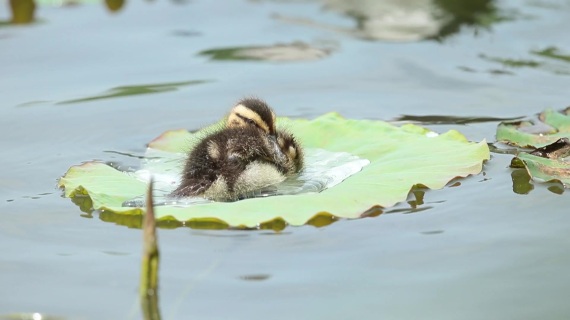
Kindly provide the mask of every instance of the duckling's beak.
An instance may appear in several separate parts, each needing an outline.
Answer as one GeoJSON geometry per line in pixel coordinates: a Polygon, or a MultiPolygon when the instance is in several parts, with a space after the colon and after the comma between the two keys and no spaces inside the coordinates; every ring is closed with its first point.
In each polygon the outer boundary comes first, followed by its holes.
{"type": "Polygon", "coordinates": [[[274,157],[276,157],[280,160],[278,161],[286,161],[286,157],[284,153],[282,151],[277,140],[277,137],[273,135],[268,135],[268,139],[270,143],[271,143],[273,147],[274,157]]]}

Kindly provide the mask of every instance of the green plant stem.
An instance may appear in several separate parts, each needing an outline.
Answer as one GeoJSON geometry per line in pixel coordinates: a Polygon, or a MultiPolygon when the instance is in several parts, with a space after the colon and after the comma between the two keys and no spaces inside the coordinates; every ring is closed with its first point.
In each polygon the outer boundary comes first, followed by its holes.
{"type": "Polygon", "coordinates": [[[146,212],[143,223],[143,250],[141,270],[140,288],[139,292],[144,319],[151,320],[157,320],[161,318],[160,316],[158,300],[158,279],[159,253],[156,232],[156,225],[153,202],[153,181],[152,178],[147,189],[146,212]]]}

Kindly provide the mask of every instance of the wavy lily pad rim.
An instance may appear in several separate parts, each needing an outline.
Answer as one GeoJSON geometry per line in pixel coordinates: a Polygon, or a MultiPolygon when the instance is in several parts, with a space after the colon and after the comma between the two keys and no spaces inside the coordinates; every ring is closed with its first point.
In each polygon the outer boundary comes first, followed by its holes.
{"type": "MultiPolygon", "coordinates": [[[[172,215],[165,215],[156,219],[157,223],[157,227],[168,229],[187,227],[193,229],[216,230],[272,230],[277,232],[283,230],[287,227],[297,225],[290,225],[283,217],[278,216],[268,220],[260,222],[257,226],[253,227],[244,225],[231,226],[226,222],[218,218],[213,217],[199,218],[193,218],[183,221],[177,219],[172,215]]],[[[318,212],[308,219],[304,225],[310,225],[317,228],[325,227],[341,220],[355,220],[365,218],[375,217],[386,213],[385,208],[379,205],[372,205],[370,208],[362,212],[359,217],[351,218],[341,217],[329,212],[325,211],[318,212]]],[[[90,214],[96,213],[101,214],[106,212],[121,216],[123,218],[130,217],[142,220],[138,224],[142,224],[143,217],[146,212],[146,208],[142,207],[138,207],[126,210],[122,206],[120,213],[116,207],[101,206],[100,208],[96,209],[91,208],[90,214]]],[[[87,198],[92,201],[88,191],[80,185],[69,192],[67,197],[74,198],[79,196],[87,198]]],[[[95,164],[106,165],[106,163],[99,161],[90,161],[70,167],[66,173],[75,168],[95,164]]],[[[417,189],[423,189],[432,190],[421,184],[417,184],[410,189],[409,194],[417,189]]],[[[122,225],[130,227],[142,228],[133,221],[131,224],[122,224],[115,221],[110,221],[122,225]]],[[[64,197],[65,195],[65,186],[58,180],[58,186],[62,191],[64,197]]],[[[455,178],[466,178],[459,176],[455,178]]],[[[397,203],[402,205],[404,202],[397,203]]],[[[125,171],[117,171],[123,173],[125,171]]],[[[453,183],[452,179],[449,183],[453,183]]],[[[159,206],[154,209],[162,207],[159,206]]]]}
{"type": "MultiPolygon", "coordinates": [[[[182,222],[171,215],[165,215],[156,219],[157,227],[167,229],[182,228],[186,228],[206,230],[241,230],[245,231],[256,230],[272,230],[278,232],[283,230],[288,227],[301,227],[305,225],[309,225],[318,228],[325,227],[342,220],[359,220],[365,218],[370,218],[377,217],[383,214],[390,214],[390,212],[386,212],[384,207],[378,205],[374,205],[367,210],[361,213],[358,217],[352,218],[340,217],[329,212],[323,211],[315,214],[302,225],[290,225],[283,217],[279,216],[261,222],[255,227],[244,225],[231,226],[226,222],[218,218],[213,217],[203,218],[191,218],[182,222]]],[[[104,206],[98,209],[93,209],[90,213],[103,213],[107,212],[124,217],[126,216],[134,218],[141,219],[140,225],[142,223],[142,219],[147,209],[140,207],[130,209],[132,210],[118,212],[112,207],[104,206]]],[[[432,190],[420,184],[411,187],[410,193],[418,189],[423,189],[432,190]]],[[[122,224],[115,221],[110,221],[122,225],[133,227],[136,223],[128,224],[122,224]]],[[[413,212],[415,208],[410,208],[405,211],[413,212]]],[[[141,226],[137,225],[136,228],[141,229],[141,226]]],[[[405,203],[405,201],[397,204],[401,204],[405,203]]],[[[461,179],[466,177],[457,177],[461,179]]],[[[453,180],[448,183],[454,183],[453,180]]],[[[90,197],[86,194],[85,197],[90,197]]]]}
{"type": "MultiPolygon", "coordinates": [[[[367,205],[353,202],[354,212],[353,214],[343,216],[333,213],[329,210],[316,211],[308,218],[309,215],[302,215],[305,217],[302,224],[299,223],[299,219],[294,223],[289,225],[304,225],[311,221],[321,220],[332,221],[328,224],[340,219],[351,219],[377,215],[382,213],[380,205],[369,201],[367,205]],[[379,213],[368,215],[370,211],[379,213]]],[[[462,167],[461,174],[456,174],[448,179],[438,179],[446,182],[435,182],[437,186],[430,189],[441,189],[448,183],[454,179],[459,177],[463,178],[471,175],[475,175],[481,172],[484,162],[489,159],[489,150],[485,140],[478,143],[473,142],[463,145],[475,149],[471,151],[478,155],[474,161],[476,164],[471,163],[468,167],[462,167]]],[[[345,120],[352,123],[357,122],[357,124],[376,127],[377,126],[388,126],[400,132],[399,134],[418,134],[423,135],[431,131],[425,128],[414,125],[408,124],[397,127],[393,125],[382,121],[370,120],[357,120],[345,119],[337,113],[332,112],[324,115],[312,120],[302,119],[298,119],[305,125],[312,121],[319,119],[325,119],[325,121],[331,121],[345,120]]],[[[209,219],[209,220],[216,219],[222,221],[227,225],[231,224],[217,217],[227,215],[223,213],[216,214],[216,218],[211,217],[192,217],[188,219],[175,218],[174,215],[165,212],[157,215],[159,221],[181,221],[185,224],[191,225],[194,221],[209,219]]],[[[288,224],[280,214],[269,219],[252,224],[244,225],[233,222],[233,226],[240,228],[262,228],[270,224],[275,225],[277,221],[283,221],[284,226],[288,224]]],[[[126,211],[124,207],[104,206],[97,207],[104,212],[114,212],[121,215],[141,215],[144,209],[140,208],[134,208],[126,211]]],[[[464,136],[455,130],[451,130],[437,136],[440,142],[450,140],[455,143],[459,143],[468,142],[464,136]]],[[[406,192],[406,196],[401,199],[390,204],[390,207],[395,204],[404,202],[406,198],[416,185],[422,184],[421,182],[410,185],[406,192]]],[[[165,207],[158,206],[156,211],[163,211],[165,207]]],[[[268,198],[257,198],[256,201],[262,201],[268,198]]],[[[323,193],[318,193],[313,196],[319,197],[323,193]]],[[[254,199],[247,199],[239,202],[250,201],[254,199]]],[[[168,210],[177,209],[168,206],[168,210]]],[[[273,230],[282,228],[272,227],[273,230]]],[[[287,121],[291,121],[286,118],[281,118],[287,121]]],[[[60,181],[60,186],[64,185],[60,181]]]]}

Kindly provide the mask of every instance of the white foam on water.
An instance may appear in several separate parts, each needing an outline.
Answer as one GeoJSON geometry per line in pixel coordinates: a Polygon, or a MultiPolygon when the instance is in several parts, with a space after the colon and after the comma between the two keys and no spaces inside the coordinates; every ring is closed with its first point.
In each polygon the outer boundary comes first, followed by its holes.
{"type": "MultiPolygon", "coordinates": [[[[247,195],[246,198],[309,193],[317,193],[333,187],[349,177],[362,170],[370,161],[345,152],[333,152],[322,149],[305,149],[305,168],[298,174],[290,177],[281,183],[264,188],[247,195]]],[[[166,152],[149,148],[142,162],[142,169],[130,174],[142,181],[149,182],[151,175],[154,179],[154,205],[176,205],[185,206],[213,202],[201,197],[174,198],[167,196],[179,185],[186,154],[166,152]]],[[[145,203],[144,194],[135,198],[125,201],[122,206],[133,207],[142,207],[145,203]]]]}

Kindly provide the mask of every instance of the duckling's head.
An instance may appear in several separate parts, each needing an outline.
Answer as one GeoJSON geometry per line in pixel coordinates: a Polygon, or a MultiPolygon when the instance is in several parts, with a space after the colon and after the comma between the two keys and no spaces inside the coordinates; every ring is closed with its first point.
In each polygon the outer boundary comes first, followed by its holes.
{"type": "Polygon", "coordinates": [[[228,128],[237,127],[255,127],[272,136],[276,136],[275,119],[275,115],[271,108],[263,101],[255,98],[247,98],[238,102],[235,107],[232,108],[228,117],[226,125],[228,128]]]}
{"type": "Polygon", "coordinates": [[[287,164],[286,165],[288,173],[295,173],[299,172],[302,168],[304,163],[303,158],[304,158],[303,153],[302,147],[294,137],[293,135],[288,132],[281,130],[277,131],[277,143],[279,147],[287,159],[287,164]]]}

